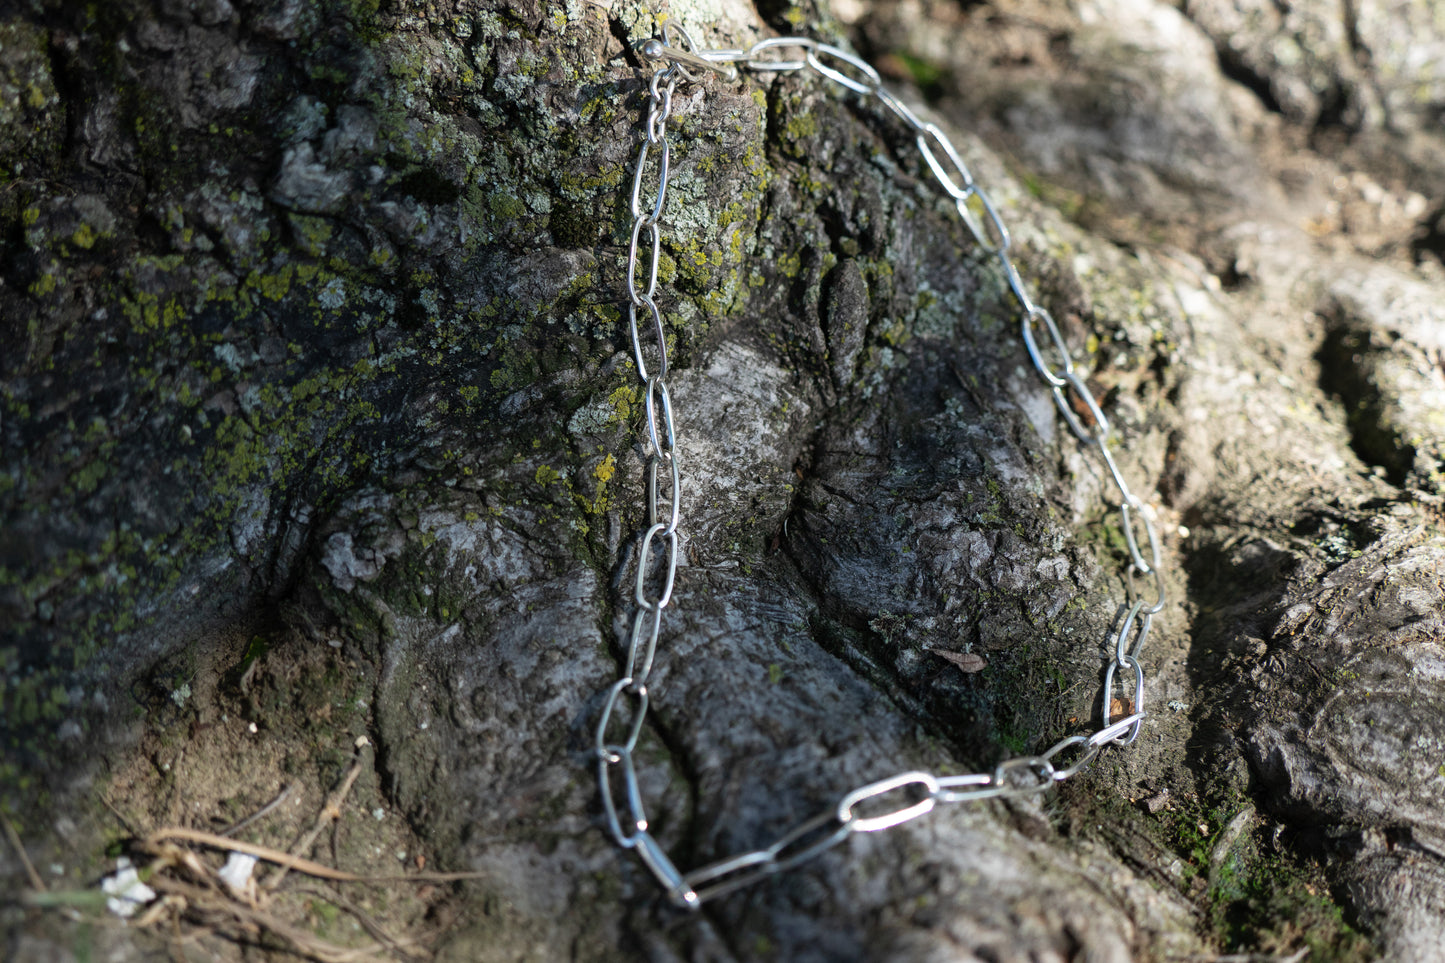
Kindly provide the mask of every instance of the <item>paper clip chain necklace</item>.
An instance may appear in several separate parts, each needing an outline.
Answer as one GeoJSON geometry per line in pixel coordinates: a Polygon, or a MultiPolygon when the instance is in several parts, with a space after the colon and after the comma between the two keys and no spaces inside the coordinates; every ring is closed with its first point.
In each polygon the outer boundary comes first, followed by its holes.
{"type": "Polygon", "coordinates": [[[767,38],[746,49],[700,51],[683,28],[664,24],[661,38],[643,44],[642,54],[661,64],[651,78],[645,133],[634,168],[630,200],[632,221],[627,270],[628,323],[638,376],[644,384],[647,440],[647,522],[638,553],[634,612],[621,675],[607,690],[594,741],[606,825],[619,846],[635,851],[675,904],[691,908],[811,859],[855,833],[885,830],[926,814],[938,804],[1036,794],[1084,769],[1108,744],[1130,745],[1141,733],[1145,680],[1139,657],[1153,618],[1166,604],[1157,533],[1149,514],[1127,485],[1111,452],[1109,426],[1098,402],[1075,367],[1062,334],[1048,311],[1033,300],[1010,255],[1012,239],[998,212],[941,128],[923,120],[883,86],[875,68],[844,50],[803,37],[767,38]],[[1103,675],[1102,725],[1092,733],[1067,736],[1042,753],[1006,759],[991,772],[941,776],[919,771],[901,773],[848,791],[833,807],[792,828],[769,845],[682,873],[651,834],[633,758],[650,706],[648,688],[664,611],[671,601],[678,562],[682,486],[673,410],[668,389],[669,366],[662,314],[656,299],[662,223],[670,170],[669,121],[678,84],[700,82],[694,71],[711,71],[733,81],[739,67],[758,72],[811,71],[865,99],[872,97],[896,117],[978,244],[997,259],[1020,310],[1020,335],[1036,370],[1052,394],[1064,421],[1085,447],[1097,452],[1115,486],[1131,564],[1127,572],[1131,601],[1114,637],[1112,657],[1103,675]],[[1129,716],[1112,721],[1111,706],[1116,678],[1133,689],[1129,716]],[[1134,576],[1153,576],[1157,595],[1153,602],[1134,597],[1134,576]],[[655,168],[656,192],[644,198],[644,182],[655,168]],[[624,700],[632,702],[630,722],[617,710],[624,700]],[[1090,415],[1087,423],[1075,413],[1070,396],[1090,415]],[[1047,336],[1048,359],[1036,332],[1040,326],[1047,336]],[[644,331],[652,336],[651,352],[644,352],[644,331]],[[623,802],[614,794],[619,777],[623,802]],[[674,29],[686,47],[672,42],[674,29]]]}

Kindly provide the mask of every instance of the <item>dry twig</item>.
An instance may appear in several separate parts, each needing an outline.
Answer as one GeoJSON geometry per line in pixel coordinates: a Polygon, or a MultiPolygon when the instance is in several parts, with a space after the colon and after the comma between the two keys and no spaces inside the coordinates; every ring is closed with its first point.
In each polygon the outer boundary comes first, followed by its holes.
{"type": "MultiPolygon", "coordinates": [[[[291,848],[291,855],[309,852],[316,839],[326,826],[341,818],[341,806],[363,769],[362,751],[371,744],[365,735],[356,740],[356,756],[340,783],[327,797],[312,829],[301,836],[291,848]]],[[[263,885],[266,890],[274,891],[284,879],[290,868],[288,864],[281,864],[263,885]]]]}
{"type": "Polygon", "coordinates": [[[307,887],[298,890],[331,903],[349,914],[377,941],[395,953],[406,955],[420,955],[412,948],[428,939],[429,935],[399,940],[389,934],[361,908],[336,892],[307,887]]]}
{"type": "Polygon", "coordinates": [[[104,806],[108,809],[130,836],[139,838],[142,834],[119,810],[113,802],[102,793],[98,797],[104,806]]]}
{"type": "Polygon", "coordinates": [[[219,836],[230,836],[267,815],[284,802],[295,788],[294,783],[283,786],[279,794],[273,799],[255,812],[220,831],[219,836]]]}
{"type": "Polygon", "coordinates": [[[153,855],[161,855],[164,851],[163,842],[167,840],[190,842],[213,848],[244,853],[265,861],[315,877],[344,882],[392,882],[396,881],[441,882],[480,878],[483,874],[474,872],[362,875],[331,868],[322,864],[269,847],[223,837],[212,833],[180,827],[163,827],[150,834],[137,845],[140,850],[153,855]]]}
{"type": "Polygon", "coordinates": [[[4,830],[7,837],[22,863],[32,887],[39,892],[44,892],[46,888],[45,884],[30,859],[17,832],[8,818],[0,818],[0,824],[3,824],[4,830]]]}
{"type": "Polygon", "coordinates": [[[151,881],[151,885],[168,898],[180,898],[189,912],[218,917],[216,927],[227,923],[243,933],[252,934],[264,931],[286,942],[294,952],[320,963],[353,963],[376,958],[378,954],[387,952],[388,948],[378,943],[356,948],[343,947],[321,939],[259,908],[249,907],[215,890],[157,874],[151,881]]]}

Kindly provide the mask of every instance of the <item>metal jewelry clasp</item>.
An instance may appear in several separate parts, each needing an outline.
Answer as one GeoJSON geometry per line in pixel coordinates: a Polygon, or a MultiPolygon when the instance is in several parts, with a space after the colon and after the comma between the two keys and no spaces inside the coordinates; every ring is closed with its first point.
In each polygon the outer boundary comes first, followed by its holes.
{"type": "Polygon", "coordinates": [[[729,80],[737,78],[736,70],[730,65],[730,61],[740,55],[743,51],[729,50],[709,51],[704,54],[693,53],[677,47],[670,46],[657,39],[652,39],[645,42],[641,48],[642,54],[652,60],[664,60],[682,65],[710,70],[729,80]]]}
{"type": "Polygon", "coordinates": [[[699,51],[695,42],[685,28],[676,23],[664,23],[661,28],[662,38],[647,40],[640,49],[643,56],[655,61],[664,60],[677,65],[684,78],[690,81],[695,79],[687,71],[688,67],[710,70],[730,81],[737,78],[737,70],[730,66],[731,62],[746,58],[746,52],[739,50],[723,50],[699,51]],[[677,33],[686,47],[671,43],[673,30],[677,33]]]}

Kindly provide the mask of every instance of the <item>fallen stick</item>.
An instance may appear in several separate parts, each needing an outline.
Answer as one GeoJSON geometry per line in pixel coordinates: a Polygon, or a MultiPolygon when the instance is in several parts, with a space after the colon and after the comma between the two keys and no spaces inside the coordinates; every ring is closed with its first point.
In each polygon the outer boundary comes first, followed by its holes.
{"type": "Polygon", "coordinates": [[[380,944],[356,948],[348,948],[327,942],[260,909],[247,907],[212,890],[160,876],[152,880],[158,891],[168,896],[182,898],[188,911],[203,914],[207,913],[228,916],[244,929],[264,930],[289,943],[294,952],[322,963],[352,963],[356,961],[375,959],[381,954],[389,952],[387,947],[380,944]]]}
{"type": "Polygon", "coordinates": [[[30,859],[17,832],[8,817],[0,819],[3,824],[6,836],[17,854],[24,867],[32,887],[39,892],[44,892],[46,888],[45,884],[30,859]]]}
{"type": "Polygon", "coordinates": [[[298,891],[329,902],[351,915],[368,933],[374,939],[396,955],[417,956],[418,952],[412,947],[425,941],[423,937],[416,937],[403,940],[391,936],[363,910],[336,892],[326,892],[319,888],[302,887],[298,891]]]}
{"type": "MultiPolygon", "coordinates": [[[[341,806],[363,769],[362,750],[371,744],[364,734],[355,741],[356,756],[337,788],[328,795],[311,830],[300,837],[291,848],[292,855],[309,852],[316,839],[327,825],[340,819],[341,806]]],[[[282,863],[263,885],[266,890],[274,891],[284,879],[290,867],[282,863]]]]}
{"type": "Polygon", "coordinates": [[[275,798],[250,815],[236,822],[220,831],[219,835],[228,837],[260,819],[281,805],[294,789],[294,784],[287,784],[275,798]]]}
{"type": "Polygon", "coordinates": [[[189,842],[217,849],[244,853],[265,861],[315,877],[344,882],[412,881],[421,882],[442,882],[481,878],[486,874],[475,872],[457,872],[447,873],[421,872],[413,874],[362,875],[332,868],[320,863],[273,848],[232,839],[208,832],[181,827],[164,827],[153,832],[140,841],[139,848],[152,855],[158,855],[162,843],[167,840],[189,842]]]}

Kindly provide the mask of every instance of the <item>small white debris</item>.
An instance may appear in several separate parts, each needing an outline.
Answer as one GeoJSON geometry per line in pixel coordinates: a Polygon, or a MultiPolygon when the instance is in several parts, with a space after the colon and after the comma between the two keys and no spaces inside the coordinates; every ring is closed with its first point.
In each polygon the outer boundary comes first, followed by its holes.
{"type": "Polygon", "coordinates": [[[140,908],[155,899],[157,894],[140,880],[135,868],[127,857],[118,857],[117,862],[117,873],[103,878],[101,885],[102,890],[108,897],[106,904],[109,910],[120,917],[129,918],[140,908]]]}
{"type": "Polygon", "coordinates": [[[172,691],[170,695],[171,700],[179,707],[183,707],[185,703],[192,695],[192,691],[188,683],[183,682],[180,686],[172,691]]]}
{"type": "Polygon", "coordinates": [[[232,851],[229,855],[227,861],[217,874],[236,897],[245,898],[255,886],[251,877],[258,860],[252,855],[232,851]]]}
{"type": "Polygon", "coordinates": [[[383,821],[386,815],[383,808],[378,807],[372,810],[372,816],[378,821],[383,821]]]}
{"type": "Polygon", "coordinates": [[[1171,700],[1167,703],[1167,707],[1172,711],[1177,713],[1187,710],[1188,705],[1179,700],[1171,700]]]}
{"type": "Polygon", "coordinates": [[[1191,533],[1189,528],[1185,525],[1182,524],[1177,527],[1177,532],[1180,539],[1187,539],[1191,533]]]}
{"type": "Polygon", "coordinates": [[[253,734],[257,734],[258,730],[256,723],[252,722],[248,724],[248,731],[253,734]]]}

